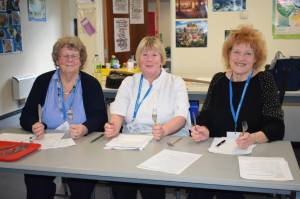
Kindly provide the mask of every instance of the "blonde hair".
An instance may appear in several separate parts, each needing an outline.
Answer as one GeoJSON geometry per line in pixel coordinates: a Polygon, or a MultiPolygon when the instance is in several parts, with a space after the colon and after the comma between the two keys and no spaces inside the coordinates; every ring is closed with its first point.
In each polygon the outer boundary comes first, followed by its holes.
{"type": "Polygon", "coordinates": [[[250,25],[240,25],[237,30],[232,31],[229,36],[224,43],[222,53],[223,59],[225,66],[226,70],[230,68],[229,58],[232,47],[236,44],[249,44],[250,46],[253,50],[256,61],[253,67],[254,69],[258,69],[262,67],[266,61],[267,55],[266,43],[262,33],[255,29],[250,25]]]}
{"type": "Polygon", "coordinates": [[[58,60],[60,55],[60,50],[65,47],[76,50],[79,52],[80,60],[81,63],[80,70],[82,69],[86,61],[87,57],[87,53],[86,48],[79,38],[77,37],[72,37],[69,36],[65,37],[58,39],[58,41],[54,44],[52,54],[52,58],[55,65],[56,66],[58,66],[57,63],[58,60]]]}
{"type": "Polygon", "coordinates": [[[153,50],[157,50],[159,53],[161,57],[162,66],[163,65],[165,65],[166,61],[166,53],[164,47],[159,38],[152,36],[145,36],[140,42],[137,48],[136,53],[136,57],[137,65],[140,66],[140,59],[143,51],[146,50],[152,49],[153,50]]]}

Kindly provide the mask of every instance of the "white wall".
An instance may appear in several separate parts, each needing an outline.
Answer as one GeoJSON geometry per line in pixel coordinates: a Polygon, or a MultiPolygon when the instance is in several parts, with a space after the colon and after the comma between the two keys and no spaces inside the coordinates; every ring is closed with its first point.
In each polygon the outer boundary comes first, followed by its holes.
{"type": "Polygon", "coordinates": [[[212,1],[208,0],[208,48],[176,48],[175,37],[175,27],[176,15],[175,0],[170,0],[171,4],[171,31],[172,73],[194,77],[212,77],[214,73],[224,70],[222,62],[221,53],[222,45],[224,41],[224,30],[235,29],[239,24],[250,23],[257,29],[263,32],[267,41],[268,49],[268,58],[267,62],[270,63],[276,51],[281,50],[286,56],[293,56],[300,55],[300,40],[272,40],[272,0],[247,0],[247,11],[248,19],[240,19],[240,13],[236,12],[229,13],[219,12],[221,13],[212,12],[212,1]]]}
{"type": "Polygon", "coordinates": [[[56,40],[63,35],[63,24],[62,22],[63,14],[62,10],[68,0],[47,0],[47,22],[28,22],[27,1],[23,0],[20,3],[21,26],[22,34],[23,52],[19,54],[14,54],[0,55],[0,105],[0,116],[20,108],[17,102],[12,98],[12,92],[11,77],[15,75],[20,75],[32,73],[38,75],[44,72],[54,69],[54,67],[51,56],[52,48],[53,45],[56,40]]]}
{"type": "MultiPolygon", "coordinates": [[[[171,44],[171,25],[170,8],[171,4],[169,2],[173,0],[161,0],[160,3],[160,9],[159,18],[160,16],[159,23],[159,27],[160,31],[159,31],[162,36],[163,42],[165,47],[169,46],[170,48],[171,44]]],[[[148,6],[148,11],[155,12],[156,12],[156,1],[150,0],[148,6]]]]}
{"type": "Polygon", "coordinates": [[[171,21],[173,22],[170,17],[170,1],[173,1],[171,0],[165,0],[160,2],[160,22],[159,20],[160,33],[162,33],[162,37],[163,41],[165,47],[171,46],[171,21]]]}
{"type": "Polygon", "coordinates": [[[93,59],[95,54],[98,54],[101,63],[104,64],[104,43],[103,38],[104,40],[103,23],[103,4],[102,0],[95,0],[94,3],[84,3],[78,4],[76,8],[77,10],[76,14],[78,19],[78,35],[87,48],[88,58],[87,56],[87,61],[83,70],[89,74],[93,74],[94,72],[93,59]],[[86,17],[94,27],[96,31],[93,35],[88,35],[80,24],[80,21],[86,17]]]}

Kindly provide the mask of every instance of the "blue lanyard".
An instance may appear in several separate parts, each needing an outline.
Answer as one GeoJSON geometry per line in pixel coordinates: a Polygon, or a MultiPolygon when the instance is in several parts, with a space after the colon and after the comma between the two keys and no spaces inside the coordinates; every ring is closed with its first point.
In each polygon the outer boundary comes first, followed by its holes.
{"type": "Polygon", "coordinates": [[[141,92],[143,81],[143,76],[142,74],[140,80],[139,85],[137,99],[136,99],[134,111],[133,118],[134,121],[136,117],[139,109],[142,103],[149,94],[152,88],[152,83],[151,85],[146,92],[144,96],[140,102],[139,103],[141,92]]]}
{"type": "Polygon", "coordinates": [[[232,82],[231,78],[230,77],[229,86],[230,96],[228,97],[230,97],[229,101],[230,99],[230,104],[231,112],[234,120],[235,132],[237,128],[237,122],[241,107],[247,90],[248,86],[250,82],[251,77],[253,74],[253,70],[252,70],[250,75],[248,77],[243,89],[242,95],[238,105],[238,107],[236,112],[234,111],[233,100],[232,82]]]}
{"type": "MultiPolygon", "coordinates": [[[[59,79],[57,83],[59,104],[59,107],[63,115],[63,118],[65,121],[70,118],[67,117],[71,114],[73,114],[72,111],[72,107],[76,91],[77,86],[79,83],[79,77],[76,82],[76,83],[73,87],[71,93],[71,95],[69,97],[69,107],[67,108],[65,103],[64,100],[64,92],[60,75],[60,71],[58,71],[58,75],[59,79]]],[[[72,117],[74,116],[69,116],[72,117]]]]}

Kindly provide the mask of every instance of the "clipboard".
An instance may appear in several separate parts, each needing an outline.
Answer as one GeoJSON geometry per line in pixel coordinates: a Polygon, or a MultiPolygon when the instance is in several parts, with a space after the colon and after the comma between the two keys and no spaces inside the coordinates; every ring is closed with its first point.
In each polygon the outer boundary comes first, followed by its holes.
{"type": "Polygon", "coordinates": [[[0,141],[0,161],[8,161],[6,162],[16,161],[22,158],[27,155],[36,151],[41,147],[41,144],[34,143],[20,142],[4,141],[0,141]]]}

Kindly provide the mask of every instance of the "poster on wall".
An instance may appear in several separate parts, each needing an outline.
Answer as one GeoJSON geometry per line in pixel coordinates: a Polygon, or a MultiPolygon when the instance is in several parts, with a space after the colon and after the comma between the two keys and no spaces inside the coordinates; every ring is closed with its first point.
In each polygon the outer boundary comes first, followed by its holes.
{"type": "Polygon", "coordinates": [[[228,12],[245,11],[246,9],[246,0],[213,0],[212,5],[213,3],[213,12],[228,12]]]}
{"type": "Polygon", "coordinates": [[[29,21],[45,22],[47,20],[46,15],[46,0],[28,0],[28,15],[29,21]]]}
{"type": "Polygon", "coordinates": [[[21,25],[20,15],[19,0],[0,0],[0,52],[1,54],[22,52],[22,49],[21,25]]]}
{"type": "Polygon", "coordinates": [[[273,0],[273,21],[272,28],[273,38],[276,39],[300,39],[300,0],[273,0]]]}
{"type": "Polygon", "coordinates": [[[144,24],[144,0],[130,0],[130,24],[144,24]]]}
{"type": "Polygon", "coordinates": [[[128,0],[113,0],[113,14],[128,14],[128,0]]]}
{"type": "Polygon", "coordinates": [[[208,25],[207,20],[196,20],[194,21],[176,21],[176,47],[207,47],[207,41],[208,25]]]}
{"type": "Polygon", "coordinates": [[[176,0],[176,18],[179,19],[200,18],[207,18],[207,0],[176,0]]]}
{"type": "Polygon", "coordinates": [[[114,18],[114,38],[115,52],[126,52],[130,51],[130,40],[129,23],[129,19],[127,18],[114,18]]]}

